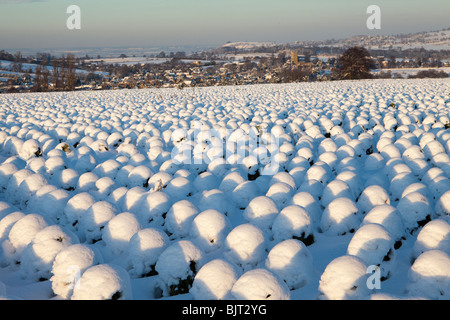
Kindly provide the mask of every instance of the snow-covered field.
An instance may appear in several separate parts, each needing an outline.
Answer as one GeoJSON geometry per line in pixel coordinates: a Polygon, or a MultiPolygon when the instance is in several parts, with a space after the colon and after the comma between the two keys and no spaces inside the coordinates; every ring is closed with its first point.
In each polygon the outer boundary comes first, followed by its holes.
{"type": "Polygon", "coordinates": [[[421,80],[378,80],[180,89],[157,89],[92,92],[9,94],[0,97],[0,297],[11,299],[375,299],[407,298],[450,299],[450,80],[425,79],[421,80]]]}

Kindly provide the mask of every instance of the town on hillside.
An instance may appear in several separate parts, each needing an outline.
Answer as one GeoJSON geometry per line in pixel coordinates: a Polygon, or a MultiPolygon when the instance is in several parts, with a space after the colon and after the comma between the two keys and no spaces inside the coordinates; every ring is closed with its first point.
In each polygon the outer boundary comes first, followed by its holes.
{"type": "Polygon", "coordinates": [[[352,38],[346,42],[276,44],[272,43],[228,43],[220,47],[191,53],[181,52],[161,52],[140,56],[121,54],[114,57],[90,56],[77,56],[69,53],[58,56],[48,53],[39,53],[25,57],[20,51],[14,52],[0,51],[0,93],[68,91],[81,90],[102,90],[156,88],[178,88],[211,86],[323,81],[339,79],[333,71],[338,67],[339,57],[348,49],[348,45],[366,45],[371,59],[371,78],[427,78],[448,77],[450,73],[450,48],[438,49],[410,46],[409,48],[380,45],[380,38],[376,41],[365,38],[357,40],[352,38]]]}

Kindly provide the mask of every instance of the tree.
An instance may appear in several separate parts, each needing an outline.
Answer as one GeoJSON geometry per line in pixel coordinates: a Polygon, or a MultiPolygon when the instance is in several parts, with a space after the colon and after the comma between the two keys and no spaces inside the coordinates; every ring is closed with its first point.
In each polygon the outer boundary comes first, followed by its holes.
{"type": "Polygon", "coordinates": [[[52,63],[53,69],[53,82],[54,90],[59,90],[61,89],[61,85],[60,72],[59,63],[58,59],[53,59],[52,63]]]}
{"type": "Polygon", "coordinates": [[[353,47],[348,49],[338,58],[335,69],[333,70],[332,79],[343,80],[368,79],[373,78],[372,74],[369,71],[375,67],[374,61],[371,57],[369,52],[365,48],[361,47],[353,47]]]}
{"type": "Polygon", "coordinates": [[[45,59],[44,59],[41,64],[41,73],[42,77],[41,86],[41,91],[43,92],[47,92],[49,88],[49,72],[46,66],[47,62],[45,59]]]}
{"type": "Polygon", "coordinates": [[[22,72],[22,59],[23,61],[22,55],[20,51],[18,51],[14,56],[14,60],[12,66],[12,71],[17,72],[22,72]]]}
{"type": "Polygon", "coordinates": [[[75,67],[75,58],[73,54],[68,54],[66,58],[67,65],[66,84],[66,90],[71,91],[73,91],[75,87],[76,82],[75,67]]]}
{"type": "Polygon", "coordinates": [[[42,78],[41,67],[39,64],[36,68],[35,75],[34,86],[32,90],[35,92],[41,92],[42,90],[42,78]]]}

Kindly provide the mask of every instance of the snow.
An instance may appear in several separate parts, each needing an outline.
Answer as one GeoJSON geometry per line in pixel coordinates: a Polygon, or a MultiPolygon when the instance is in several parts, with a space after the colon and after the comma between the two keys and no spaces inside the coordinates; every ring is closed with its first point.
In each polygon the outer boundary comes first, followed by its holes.
{"type": "Polygon", "coordinates": [[[382,225],[371,223],[362,226],[357,230],[348,244],[347,253],[350,255],[358,257],[368,266],[373,265],[380,267],[381,277],[386,279],[390,277],[390,272],[395,259],[394,240],[387,230],[382,225]]]}
{"type": "Polygon", "coordinates": [[[320,278],[319,289],[319,298],[326,300],[338,300],[349,299],[353,300],[366,299],[369,294],[369,290],[366,285],[367,272],[366,271],[366,265],[358,258],[352,255],[343,255],[331,261],[326,267],[320,278]]]}
{"type": "Polygon", "coordinates": [[[132,293],[132,288],[129,275],[122,267],[110,264],[100,264],[89,267],[87,270],[85,270],[80,278],[76,283],[73,290],[72,300],[129,300],[133,298],[132,293]]]}
{"type": "Polygon", "coordinates": [[[77,236],[69,231],[66,231],[57,225],[53,225],[46,227],[37,233],[21,254],[20,261],[20,271],[23,277],[30,278],[37,280],[50,278],[53,262],[57,254],[66,247],[79,242],[77,236]]]}
{"type": "Polygon", "coordinates": [[[91,266],[103,263],[103,259],[100,253],[93,247],[83,244],[72,244],[59,251],[55,257],[53,262],[51,271],[52,275],[50,279],[54,293],[64,299],[70,299],[72,295],[75,284],[79,279],[82,273],[91,266]]]}
{"type": "Polygon", "coordinates": [[[441,299],[449,297],[450,135],[449,129],[450,83],[449,79],[397,79],[198,88],[193,92],[175,89],[155,89],[37,94],[10,94],[0,96],[0,297],[10,299],[326,299],[441,299]]]}
{"type": "Polygon", "coordinates": [[[177,292],[184,293],[191,288],[194,276],[204,263],[204,252],[189,240],[181,240],[172,244],[162,252],[157,261],[155,268],[158,273],[162,285],[163,297],[177,292]],[[174,263],[175,260],[178,263],[174,263]]]}
{"type": "Polygon", "coordinates": [[[287,285],[272,273],[266,269],[257,268],[246,272],[241,276],[239,278],[233,286],[231,290],[231,294],[234,299],[241,300],[290,300],[290,293],[287,285]]]}
{"type": "Polygon", "coordinates": [[[427,223],[420,231],[414,244],[414,258],[416,258],[421,254],[426,251],[435,249],[440,250],[450,255],[450,225],[444,220],[437,219],[427,223]]]}
{"type": "Polygon", "coordinates": [[[237,268],[225,260],[221,259],[214,259],[203,266],[198,272],[194,279],[192,287],[190,291],[194,298],[198,300],[219,300],[230,299],[230,292],[233,286],[239,277],[239,274],[237,268]]]}
{"type": "Polygon", "coordinates": [[[192,223],[190,231],[190,236],[193,242],[197,244],[204,252],[208,253],[219,249],[224,246],[225,239],[231,228],[231,224],[226,216],[214,209],[207,209],[196,216],[192,223]]]}
{"type": "Polygon", "coordinates": [[[272,248],[268,254],[266,261],[266,267],[284,281],[290,290],[298,289],[306,285],[312,277],[313,271],[313,259],[311,254],[304,244],[300,240],[289,239],[280,242],[272,248]]]}
{"type": "Polygon", "coordinates": [[[161,230],[153,228],[144,228],[134,233],[134,234],[129,241],[127,249],[128,250],[127,265],[127,269],[129,270],[130,276],[134,278],[141,277],[155,271],[154,269],[160,255],[166,248],[170,242],[167,234],[161,230]]]}
{"type": "MultiPolygon", "coordinates": [[[[256,197],[251,200],[246,208],[243,213],[244,219],[258,227],[262,230],[269,230],[274,220],[277,216],[279,212],[277,207],[276,200],[270,198],[270,194],[267,196],[262,196],[256,197]]],[[[281,183],[275,183],[272,187],[277,187],[281,184],[290,190],[288,185],[281,183]]],[[[281,193],[284,188],[281,188],[281,193]]]]}
{"type": "Polygon", "coordinates": [[[448,254],[439,250],[430,250],[421,254],[414,262],[410,269],[409,276],[409,281],[407,289],[409,295],[414,296],[418,296],[430,299],[436,300],[440,299],[444,300],[448,300],[450,295],[450,258],[448,254]]]}
{"type": "Polygon", "coordinates": [[[339,197],[330,202],[323,212],[322,217],[320,223],[320,228],[323,233],[335,235],[344,235],[349,232],[354,232],[361,222],[361,218],[359,214],[358,209],[355,203],[351,199],[343,197],[339,197]]]}
{"type": "Polygon", "coordinates": [[[233,262],[245,271],[255,268],[260,263],[264,260],[264,254],[267,244],[263,232],[256,226],[248,223],[244,223],[235,227],[234,229],[230,231],[225,240],[225,246],[224,255],[233,262]]]}

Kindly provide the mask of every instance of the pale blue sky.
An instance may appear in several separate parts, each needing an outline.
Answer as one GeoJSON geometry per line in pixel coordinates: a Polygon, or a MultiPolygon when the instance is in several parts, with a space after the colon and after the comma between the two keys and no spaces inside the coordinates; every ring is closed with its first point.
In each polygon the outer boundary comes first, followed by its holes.
{"type": "Polygon", "coordinates": [[[393,34],[435,30],[449,27],[450,0],[444,0],[301,0],[49,0],[0,0],[0,49],[25,48],[95,47],[108,46],[128,46],[205,45],[219,45],[229,41],[274,41],[279,43],[306,40],[336,39],[361,34],[393,34]],[[369,16],[366,12],[367,7],[374,4],[380,6],[382,14],[381,30],[367,30],[366,21],[369,16]],[[81,8],[81,30],[67,30],[66,21],[69,16],[66,12],[67,7],[74,4],[81,8]]]}

